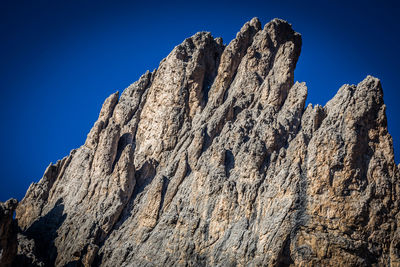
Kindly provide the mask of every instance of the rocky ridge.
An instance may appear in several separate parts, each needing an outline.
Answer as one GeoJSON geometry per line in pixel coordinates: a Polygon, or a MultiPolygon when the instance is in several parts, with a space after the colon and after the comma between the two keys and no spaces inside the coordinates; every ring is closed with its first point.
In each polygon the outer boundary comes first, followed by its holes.
{"type": "Polygon", "coordinates": [[[1,247],[11,250],[0,257],[4,265],[57,266],[335,266],[400,266],[399,194],[400,174],[394,160],[392,139],[388,132],[382,88],[379,79],[369,76],[357,85],[344,85],[326,105],[306,105],[307,89],[305,83],[294,82],[294,70],[301,51],[301,37],[286,21],[274,19],[262,28],[258,19],[254,18],[243,26],[234,39],[227,45],[207,32],[199,32],[175,47],[154,72],[147,72],[136,82],[125,89],[121,95],[117,92],[106,99],[85,144],[54,164],[50,164],[40,182],[32,184],[15,210],[19,233],[10,229],[13,208],[0,206],[1,247]]]}

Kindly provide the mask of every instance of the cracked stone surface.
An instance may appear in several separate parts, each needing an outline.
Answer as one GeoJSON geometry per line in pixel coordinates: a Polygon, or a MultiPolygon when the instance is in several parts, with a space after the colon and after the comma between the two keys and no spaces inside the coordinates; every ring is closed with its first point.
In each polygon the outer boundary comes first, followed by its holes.
{"type": "MultiPolygon", "coordinates": [[[[105,100],[98,118],[83,145],[55,164],[50,164],[40,182],[32,184],[16,209],[16,221],[19,227],[17,255],[13,264],[40,266],[318,266],[400,266],[399,168],[395,163],[391,136],[388,132],[382,88],[379,79],[368,76],[357,85],[343,85],[332,99],[324,106],[310,104],[306,107],[307,88],[305,82],[295,82],[294,71],[301,50],[302,36],[293,30],[290,24],[278,18],[262,27],[259,19],[255,18],[245,24],[229,44],[224,46],[221,38],[215,38],[208,32],[199,32],[175,47],[154,72],[148,72],[122,92],[113,94],[105,100]]],[[[3,240],[5,223],[3,214],[0,219],[3,240]]]]}

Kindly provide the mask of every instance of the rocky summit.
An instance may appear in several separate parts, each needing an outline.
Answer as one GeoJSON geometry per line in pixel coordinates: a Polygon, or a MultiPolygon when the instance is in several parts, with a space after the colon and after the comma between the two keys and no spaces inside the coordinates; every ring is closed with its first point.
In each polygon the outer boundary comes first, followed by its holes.
{"type": "Polygon", "coordinates": [[[392,139],[388,132],[382,88],[379,79],[368,76],[357,85],[343,85],[325,106],[306,104],[307,84],[294,81],[294,70],[301,51],[302,38],[289,23],[279,19],[272,20],[263,27],[255,17],[244,25],[228,45],[208,32],[199,32],[175,47],[154,72],[147,72],[121,93],[113,93],[105,100],[98,118],[83,145],[55,164],[50,164],[39,182],[32,184],[21,201],[10,200],[0,205],[0,266],[400,266],[400,173],[394,159],[392,139]]]}

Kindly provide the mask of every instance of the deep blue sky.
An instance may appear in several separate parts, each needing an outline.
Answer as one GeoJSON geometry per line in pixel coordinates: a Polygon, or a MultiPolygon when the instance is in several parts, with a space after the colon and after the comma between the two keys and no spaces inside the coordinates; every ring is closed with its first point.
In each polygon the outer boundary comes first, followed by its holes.
{"type": "Polygon", "coordinates": [[[256,15],[264,24],[276,17],[288,20],[303,37],[302,54],[298,62],[295,79],[306,82],[309,89],[308,102],[324,105],[336,92],[343,83],[359,83],[368,73],[380,78],[383,86],[387,108],[389,130],[394,140],[396,163],[400,160],[399,87],[399,51],[400,35],[398,19],[400,10],[395,1],[342,1],[317,1],[313,2],[301,1],[181,1],[172,3],[149,1],[39,1],[0,0],[0,94],[1,99],[0,112],[1,120],[0,143],[1,147],[0,164],[0,202],[12,197],[22,199],[30,183],[39,180],[48,164],[56,161],[84,143],[86,136],[96,119],[103,101],[109,94],[125,88],[147,70],[153,70],[158,64],[177,44],[198,31],[211,31],[214,37],[221,36],[227,44],[244,23],[256,15]]]}

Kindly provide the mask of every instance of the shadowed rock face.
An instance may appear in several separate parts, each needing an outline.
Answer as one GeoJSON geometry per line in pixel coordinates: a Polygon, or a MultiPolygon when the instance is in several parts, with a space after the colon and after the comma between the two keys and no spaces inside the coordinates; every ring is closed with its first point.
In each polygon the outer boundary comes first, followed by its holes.
{"type": "Polygon", "coordinates": [[[207,32],[197,33],[173,49],[156,70],[145,74],[120,95],[116,93],[107,98],[85,144],[57,163],[48,167],[40,181],[31,185],[16,211],[16,218],[20,229],[18,255],[29,260],[29,265],[84,266],[276,266],[284,265],[314,266],[396,266],[400,265],[399,194],[399,169],[395,164],[391,137],[388,132],[381,83],[370,75],[357,85],[344,85],[325,106],[305,106],[307,91],[305,83],[294,82],[294,71],[301,49],[301,36],[285,21],[274,19],[262,28],[257,18],[245,24],[235,38],[227,46],[207,32]]]}
{"type": "Polygon", "coordinates": [[[17,251],[17,226],[13,219],[13,215],[18,202],[14,199],[10,199],[4,203],[0,203],[0,266],[6,267],[11,265],[16,255],[17,251]]]}

